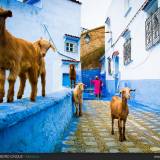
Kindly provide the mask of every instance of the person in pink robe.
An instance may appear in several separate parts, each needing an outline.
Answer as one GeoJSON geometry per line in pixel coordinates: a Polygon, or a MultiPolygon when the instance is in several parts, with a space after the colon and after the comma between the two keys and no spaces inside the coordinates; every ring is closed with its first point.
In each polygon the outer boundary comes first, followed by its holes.
{"type": "Polygon", "coordinates": [[[94,86],[94,93],[97,98],[100,98],[102,90],[102,82],[98,77],[97,75],[95,80],[91,80],[91,82],[94,86]]]}

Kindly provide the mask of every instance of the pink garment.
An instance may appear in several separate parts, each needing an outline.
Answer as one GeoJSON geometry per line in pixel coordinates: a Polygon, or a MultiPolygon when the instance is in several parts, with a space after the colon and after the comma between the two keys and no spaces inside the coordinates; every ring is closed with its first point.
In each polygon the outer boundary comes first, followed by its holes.
{"type": "Polygon", "coordinates": [[[91,80],[91,83],[94,84],[94,94],[96,95],[101,94],[101,89],[102,81],[98,79],[96,80],[91,80]]]}

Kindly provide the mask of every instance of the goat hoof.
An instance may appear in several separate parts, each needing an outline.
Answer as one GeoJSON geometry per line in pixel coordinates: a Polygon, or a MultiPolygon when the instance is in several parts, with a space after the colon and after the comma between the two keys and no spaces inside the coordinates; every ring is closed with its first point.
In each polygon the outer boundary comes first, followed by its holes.
{"type": "Polygon", "coordinates": [[[7,101],[9,103],[13,102],[13,98],[8,98],[7,101]]]}
{"type": "Polygon", "coordinates": [[[3,99],[4,98],[0,99],[0,103],[3,103],[3,99]]]}
{"type": "Polygon", "coordinates": [[[17,99],[21,99],[22,97],[23,96],[19,95],[18,94],[17,99]]]}
{"type": "Polygon", "coordinates": [[[122,142],[123,141],[122,138],[119,138],[119,141],[122,142]]]}
{"type": "Polygon", "coordinates": [[[75,115],[77,117],[79,117],[78,112],[76,112],[75,115]]]}
{"type": "Polygon", "coordinates": [[[45,94],[42,94],[42,97],[45,97],[45,94]]]}
{"type": "Polygon", "coordinates": [[[35,98],[31,98],[29,99],[33,102],[35,102],[35,98]]]}
{"type": "Polygon", "coordinates": [[[82,113],[80,111],[79,116],[82,116],[82,113]]]}
{"type": "Polygon", "coordinates": [[[114,135],[114,131],[111,131],[111,134],[114,135]]]}

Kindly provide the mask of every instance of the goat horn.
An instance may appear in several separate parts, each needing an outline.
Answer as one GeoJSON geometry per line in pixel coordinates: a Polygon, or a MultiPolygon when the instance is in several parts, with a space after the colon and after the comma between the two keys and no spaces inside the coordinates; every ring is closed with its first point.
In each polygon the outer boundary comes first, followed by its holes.
{"type": "Polygon", "coordinates": [[[51,46],[50,46],[55,53],[57,51],[56,47],[51,44],[51,46]]]}
{"type": "Polygon", "coordinates": [[[51,47],[55,53],[56,51],[57,53],[57,48],[55,47],[56,46],[50,43],[51,47]]]}

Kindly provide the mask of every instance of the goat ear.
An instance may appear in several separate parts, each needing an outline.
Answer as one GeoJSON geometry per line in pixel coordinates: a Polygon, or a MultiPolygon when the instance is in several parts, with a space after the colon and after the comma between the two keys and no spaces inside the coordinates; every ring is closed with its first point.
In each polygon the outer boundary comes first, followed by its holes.
{"type": "Polygon", "coordinates": [[[8,17],[12,17],[12,11],[8,10],[6,16],[8,17]]]}
{"type": "Polygon", "coordinates": [[[129,90],[135,92],[137,90],[135,89],[131,89],[129,90]]]}
{"type": "Polygon", "coordinates": [[[37,43],[40,48],[41,46],[41,42],[40,44],[41,40],[38,40],[37,43]]]}

